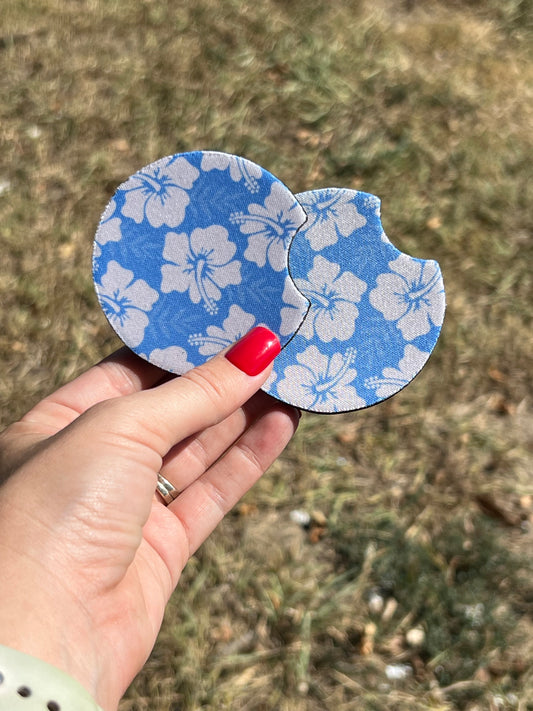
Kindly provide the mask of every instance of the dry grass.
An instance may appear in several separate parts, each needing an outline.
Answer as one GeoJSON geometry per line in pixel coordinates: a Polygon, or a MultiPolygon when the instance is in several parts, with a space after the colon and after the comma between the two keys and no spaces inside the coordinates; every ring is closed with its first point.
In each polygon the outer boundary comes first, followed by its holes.
{"type": "Polygon", "coordinates": [[[104,0],[3,0],[0,37],[0,422],[6,424],[46,393],[118,345],[97,306],[90,275],[91,242],[100,213],[117,185],[142,165],[173,152],[208,147],[241,154],[266,166],[296,191],[332,185],[361,188],[382,197],[385,229],[394,243],[409,254],[439,259],[448,288],[448,311],[442,338],[424,373],[403,393],[375,408],[351,416],[304,417],[299,433],[284,456],[191,562],[172,604],[152,658],[123,701],[123,711],[197,709],[306,711],[356,709],[372,711],[533,709],[531,534],[532,516],[532,226],[533,8],[530,0],[411,1],[293,0],[195,2],[104,0]],[[303,530],[288,517],[294,508],[317,512],[310,530],[303,530]],[[388,680],[386,666],[406,663],[411,671],[405,680],[388,680]]]}

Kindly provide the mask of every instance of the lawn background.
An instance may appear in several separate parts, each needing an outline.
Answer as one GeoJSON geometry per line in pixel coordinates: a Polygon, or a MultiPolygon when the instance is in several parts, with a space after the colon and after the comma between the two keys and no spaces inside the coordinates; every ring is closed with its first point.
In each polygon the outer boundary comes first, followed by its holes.
{"type": "Polygon", "coordinates": [[[438,259],[446,280],[448,309],[441,339],[425,370],[410,387],[386,403],[356,414],[326,417],[305,414],[290,448],[191,561],[172,601],[153,656],[122,702],[122,711],[249,710],[310,711],[356,709],[381,711],[533,709],[532,449],[532,313],[533,3],[529,0],[264,0],[194,0],[1,0],[0,17],[0,426],[8,424],[46,394],[116,348],[118,344],[97,304],[91,281],[92,238],[101,213],[118,184],[147,163],[174,152],[212,148],[242,155],[263,165],[297,192],[327,186],[361,189],[381,197],[384,228],[394,245],[413,256],[438,259]],[[309,512],[312,523],[306,530],[289,517],[294,509],[309,512]],[[391,668],[406,678],[390,680],[391,668]]]}

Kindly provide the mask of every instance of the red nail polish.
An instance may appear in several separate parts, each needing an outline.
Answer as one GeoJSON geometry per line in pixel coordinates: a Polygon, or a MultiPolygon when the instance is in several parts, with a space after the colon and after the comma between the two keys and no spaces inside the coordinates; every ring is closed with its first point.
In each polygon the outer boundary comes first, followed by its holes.
{"type": "Polygon", "coordinates": [[[230,349],[225,356],[230,362],[242,371],[251,376],[259,375],[274,359],[281,351],[280,343],[276,335],[268,329],[262,326],[258,326],[249,332],[240,340],[234,345],[230,349]]]}

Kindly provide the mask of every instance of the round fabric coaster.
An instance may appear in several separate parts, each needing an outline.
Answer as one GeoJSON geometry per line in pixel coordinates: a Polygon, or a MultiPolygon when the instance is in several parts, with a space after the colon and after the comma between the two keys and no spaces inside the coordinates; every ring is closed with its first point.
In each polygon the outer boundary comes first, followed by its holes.
{"type": "Polygon", "coordinates": [[[407,385],[420,371],[437,342],[444,316],[445,297],[442,277],[438,262],[413,258],[402,253],[390,243],[383,230],[380,218],[380,201],[376,196],[353,190],[331,188],[298,194],[297,198],[309,217],[293,241],[289,255],[289,268],[295,284],[311,303],[310,308],[297,334],[275,360],[273,374],[262,389],[277,398],[302,409],[322,413],[344,412],[371,406],[391,396],[407,385]]]}
{"type": "Polygon", "coordinates": [[[171,372],[182,374],[234,342],[256,325],[264,325],[277,334],[283,347],[297,330],[309,306],[288,276],[288,250],[293,236],[306,219],[306,214],[292,193],[274,176],[251,161],[225,153],[197,151],[165,157],[141,169],[120,186],[104,212],[96,234],[93,257],[93,273],[97,295],[105,315],[122,341],[143,358],[171,372]]]}

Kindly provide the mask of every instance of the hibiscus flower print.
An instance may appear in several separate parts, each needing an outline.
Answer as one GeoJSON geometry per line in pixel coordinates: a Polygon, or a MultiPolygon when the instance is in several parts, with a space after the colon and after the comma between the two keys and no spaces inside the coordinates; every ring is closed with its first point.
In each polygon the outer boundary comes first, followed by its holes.
{"type": "Polygon", "coordinates": [[[337,352],[330,356],[322,353],[314,344],[296,355],[297,365],[290,365],[285,368],[283,376],[277,384],[277,391],[281,399],[298,407],[319,412],[335,412],[347,409],[353,409],[365,406],[365,402],[357,393],[355,387],[351,384],[357,378],[357,371],[352,367],[356,353],[355,348],[349,348],[343,353],[337,352]]]}
{"type": "Polygon", "coordinates": [[[170,157],[161,159],[133,175],[130,179],[120,186],[120,190],[125,192],[125,199],[122,209],[122,214],[140,224],[146,219],[152,227],[160,228],[163,224],[171,227],[177,227],[183,221],[186,208],[190,201],[187,191],[199,176],[199,171],[184,158],[180,157],[176,159],[170,157]]]}
{"type": "Polygon", "coordinates": [[[101,247],[109,242],[116,242],[122,240],[122,235],[120,227],[121,223],[121,219],[117,217],[112,217],[116,208],[116,204],[113,198],[106,208],[103,214],[97,231],[95,237],[93,255],[95,259],[100,258],[102,251],[101,247]]]}
{"type": "Polygon", "coordinates": [[[207,327],[205,334],[196,334],[190,335],[188,341],[190,345],[197,346],[201,355],[207,356],[214,355],[224,348],[231,345],[251,330],[254,325],[256,320],[255,316],[246,312],[234,303],[229,310],[228,317],[222,322],[222,327],[211,325],[207,327]]]}
{"type": "Polygon", "coordinates": [[[367,195],[364,199],[363,203],[365,208],[369,210],[373,210],[375,214],[379,217],[381,213],[381,200],[376,196],[371,194],[367,194],[367,195]]]}
{"type": "Polygon", "coordinates": [[[253,194],[259,192],[259,181],[262,176],[262,171],[259,166],[243,158],[222,153],[212,152],[205,152],[202,158],[201,169],[206,172],[214,169],[223,170],[229,168],[231,179],[235,182],[243,181],[248,191],[253,194]]]}
{"type": "Polygon", "coordinates": [[[147,314],[152,308],[158,297],[158,293],[153,289],[142,279],[135,280],[133,272],[124,268],[113,259],[107,266],[107,270],[96,287],[99,300],[106,315],[115,330],[130,347],[136,347],[142,342],[145,330],[149,322],[147,314]]]}
{"type": "Polygon", "coordinates": [[[189,293],[189,298],[193,304],[202,303],[209,315],[218,313],[218,302],[222,295],[221,290],[230,285],[241,284],[241,261],[233,260],[236,250],[236,245],[228,239],[228,231],[222,226],[215,225],[205,228],[195,228],[190,236],[184,233],[179,234],[167,232],[163,254],[164,259],[171,263],[162,266],[162,278],[161,289],[165,294],[173,291],[189,293]]]}
{"type": "Polygon", "coordinates": [[[256,264],[260,267],[264,267],[267,261],[275,271],[279,272],[287,268],[288,251],[292,238],[305,219],[301,206],[293,197],[288,195],[286,189],[281,185],[275,182],[263,206],[254,202],[248,206],[248,212],[235,212],[230,215],[230,223],[239,226],[241,233],[248,235],[248,245],[244,255],[247,260],[256,264]]]}
{"type": "Polygon", "coordinates": [[[284,336],[294,333],[298,324],[300,324],[308,311],[310,304],[296,289],[293,281],[290,277],[286,277],[282,298],[283,306],[280,311],[281,321],[280,334],[284,336]]]}
{"type": "Polygon", "coordinates": [[[96,241],[100,246],[112,241],[119,241],[122,239],[122,235],[120,227],[121,221],[119,217],[112,217],[116,208],[115,200],[113,198],[107,206],[103,214],[95,237],[96,241]]]}
{"type": "Polygon", "coordinates": [[[187,360],[188,355],[186,350],[179,346],[171,346],[166,348],[160,349],[160,348],[152,350],[147,360],[152,363],[165,370],[178,374],[183,374],[194,367],[194,364],[187,360]]]}
{"type": "Polygon", "coordinates": [[[398,364],[398,368],[387,367],[383,369],[381,377],[377,376],[366,378],[364,384],[366,388],[375,390],[378,397],[383,398],[389,397],[397,392],[407,385],[420,371],[429,357],[430,353],[422,351],[410,344],[405,346],[404,355],[398,364]]]}
{"type": "Polygon", "coordinates": [[[366,218],[358,212],[357,207],[353,201],[354,191],[334,189],[323,189],[299,194],[297,198],[309,217],[303,232],[313,250],[318,251],[336,243],[340,237],[349,237],[353,232],[366,224],[366,218]]]}
{"type": "Polygon", "coordinates": [[[418,260],[405,255],[401,255],[387,265],[393,272],[379,275],[377,279],[377,287],[370,292],[369,299],[373,307],[381,312],[386,320],[396,321],[404,339],[410,341],[429,332],[432,325],[441,327],[444,314],[444,288],[441,273],[437,262],[429,260],[418,260]]]}
{"type": "Polygon", "coordinates": [[[341,273],[339,264],[331,262],[320,256],[315,256],[312,269],[308,272],[307,279],[295,278],[295,283],[298,288],[311,303],[310,309],[298,333],[307,339],[312,340],[315,334],[322,341],[328,343],[335,338],[341,341],[345,341],[351,338],[354,333],[356,320],[359,313],[356,304],[368,286],[351,272],[345,271],[341,273]]]}

